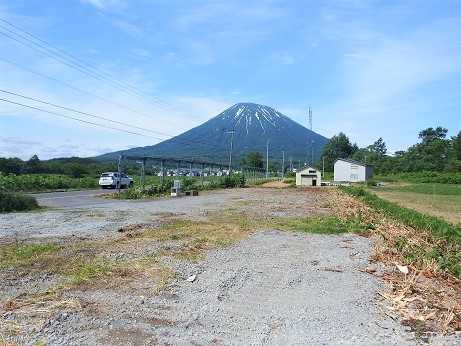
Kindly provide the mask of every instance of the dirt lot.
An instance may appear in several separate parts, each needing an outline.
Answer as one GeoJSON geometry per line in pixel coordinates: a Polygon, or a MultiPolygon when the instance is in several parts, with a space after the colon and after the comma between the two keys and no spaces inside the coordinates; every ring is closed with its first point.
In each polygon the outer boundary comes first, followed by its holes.
{"type": "MultiPolygon", "coordinates": [[[[3,245],[15,246],[25,241],[50,241],[58,245],[22,267],[14,266],[11,261],[1,265],[0,299],[3,307],[0,319],[0,344],[99,345],[239,345],[243,344],[262,345],[348,344],[353,345],[388,344],[411,345],[429,342],[438,345],[454,345],[460,343],[459,334],[437,336],[431,333],[414,333],[414,327],[400,324],[398,310],[382,297],[389,291],[384,279],[386,271],[404,279],[404,274],[373,259],[375,240],[354,234],[309,234],[299,231],[325,219],[333,220],[336,228],[345,223],[329,217],[339,214],[338,205],[355,206],[354,202],[330,188],[298,189],[249,188],[209,192],[196,197],[169,198],[131,202],[116,201],[112,204],[47,210],[42,212],[0,215],[0,240],[3,245]]],[[[363,215],[368,211],[363,207],[359,207],[363,215]]]]}

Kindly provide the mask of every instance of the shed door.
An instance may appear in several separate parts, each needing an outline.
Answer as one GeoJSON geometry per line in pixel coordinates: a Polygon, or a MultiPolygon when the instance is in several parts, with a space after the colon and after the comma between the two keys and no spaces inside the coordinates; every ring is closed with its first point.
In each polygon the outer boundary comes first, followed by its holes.
{"type": "Polygon", "coordinates": [[[313,177],[309,175],[301,175],[301,185],[306,186],[313,186],[313,177]]]}

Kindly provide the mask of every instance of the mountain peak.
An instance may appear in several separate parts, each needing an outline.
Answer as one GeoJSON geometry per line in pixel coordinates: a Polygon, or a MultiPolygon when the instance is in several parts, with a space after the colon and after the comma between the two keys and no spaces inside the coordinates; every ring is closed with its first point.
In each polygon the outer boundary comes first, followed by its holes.
{"type": "Polygon", "coordinates": [[[244,126],[246,134],[250,134],[250,129],[254,128],[255,126],[260,128],[265,134],[269,127],[275,127],[283,125],[287,122],[288,118],[281,113],[270,107],[253,103],[238,103],[219,114],[216,118],[226,121],[230,126],[239,127],[244,126]]]}
{"type": "Polygon", "coordinates": [[[206,122],[175,137],[150,147],[134,148],[124,152],[130,155],[136,155],[140,153],[161,157],[171,157],[198,158],[206,160],[217,160],[218,163],[228,161],[229,147],[233,138],[233,159],[236,163],[250,152],[254,151],[265,152],[269,147],[272,156],[271,160],[280,160],[283,152],[295,162],[308,162],[311,154],[306,151],[308,138],[314,141],[314,157],[319,158],[323,147],[329,139],[307,129],[271,107],[253,103],[237,103],[206,122]],[[233,137],[227,134],[233,130],[233,137]]]}

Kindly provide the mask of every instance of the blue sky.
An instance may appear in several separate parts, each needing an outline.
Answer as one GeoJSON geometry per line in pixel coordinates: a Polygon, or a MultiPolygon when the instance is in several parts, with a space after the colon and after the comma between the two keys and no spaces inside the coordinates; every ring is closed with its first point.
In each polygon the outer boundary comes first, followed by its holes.
{"type": "Polygon", "coordinates": [[[118,150],[155,144],[203,123],[238,102],[254,102],[272,107],[307,127],[309,105],[313,111],[313,130],[327,138],[342,132],[362,148],[383,137],[389,151],[404,150],[418,142],[418,132],[429,127],[446,126],[449,138],[461,131],[461,1],[365,1],[357,0],[321,1],[269,0],[265,1],[123,0],[5,0],[0,3],[0,98],[7,101],[0,101],[0,156],[28,159],[36,153],[40,159],[73,156],[91,156],[118,150]],[[129,133],[94,125],[87,122],[125,130],[129,133]],[[71,67],[78,63],[80,71],[71,67]],[[31,107],[59,114],[47,113],[31,107]]]}

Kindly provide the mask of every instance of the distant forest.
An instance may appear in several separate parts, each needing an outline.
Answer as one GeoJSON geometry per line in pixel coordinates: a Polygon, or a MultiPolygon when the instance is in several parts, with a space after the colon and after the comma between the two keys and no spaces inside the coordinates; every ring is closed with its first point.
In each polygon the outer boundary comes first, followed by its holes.
{"type": "Polygon", "coordinates": [[[326,172],[332,172],[334,162],[336,158],[350,158],[368,164],[373,165],[375,174],[382,175],[404,173],[420,172],[425,171],[432,172],[461,173],[461,130],[457,135],[447,139],[448,129],[440,127],[434,128],[431,127],[419,132],[419,136],[420,142],[413,145],[405,151],[397,151],[393,156],[387,155],[387,151],[386,144],[382,138],[377,139],[374,143],[364,148],[358,148],[357,144],[352,144],[347,136],[343,133],[333,136],[323,149],[322,154],[322,162],[317,163],[319,167],[324,166],[326,172]]]}
{"type": "MultiPolygon", "coordinates": [[[[385,141],[381,137],[365,148],[359,148],[356,144],[352,144],[347,136],[342,132],[332,137],[323,149],[320,160],[316,165],[319,169],[323,169],[327,172],[332,172],[335,159],[340,158],[349,158],[375,166],[374,173],[380,175],[420,172],[425,171],[430,172],[461,173],[461,130],[457,135],[450,138],[446,138],[448,131],[445,127],[423,129],[419,134],[420,141],[404,151],[398,151],[393,156],[388,155],[385,141]]],[[[97,161],[92,159],[75,157],[50,159],[41,161],[38,156],[34,155],[30,159],[25,161],[18,158],[0,158],[0,173],[5,174],[62,174],[77,178],[88,176],[98,177],[101,172],[117,170],[116,162],[110,163],[97,161]]],[[[141,166],[132,161],[126,161],[124,165],[124,171],[130,174],[138,174],[141,166]]],[[[158,168],[150,167],[146,173],[151,174],[158,172],[158,168]]],[[[272,163],[269,167],[275,167],[280,165],[272,163]]]]}

